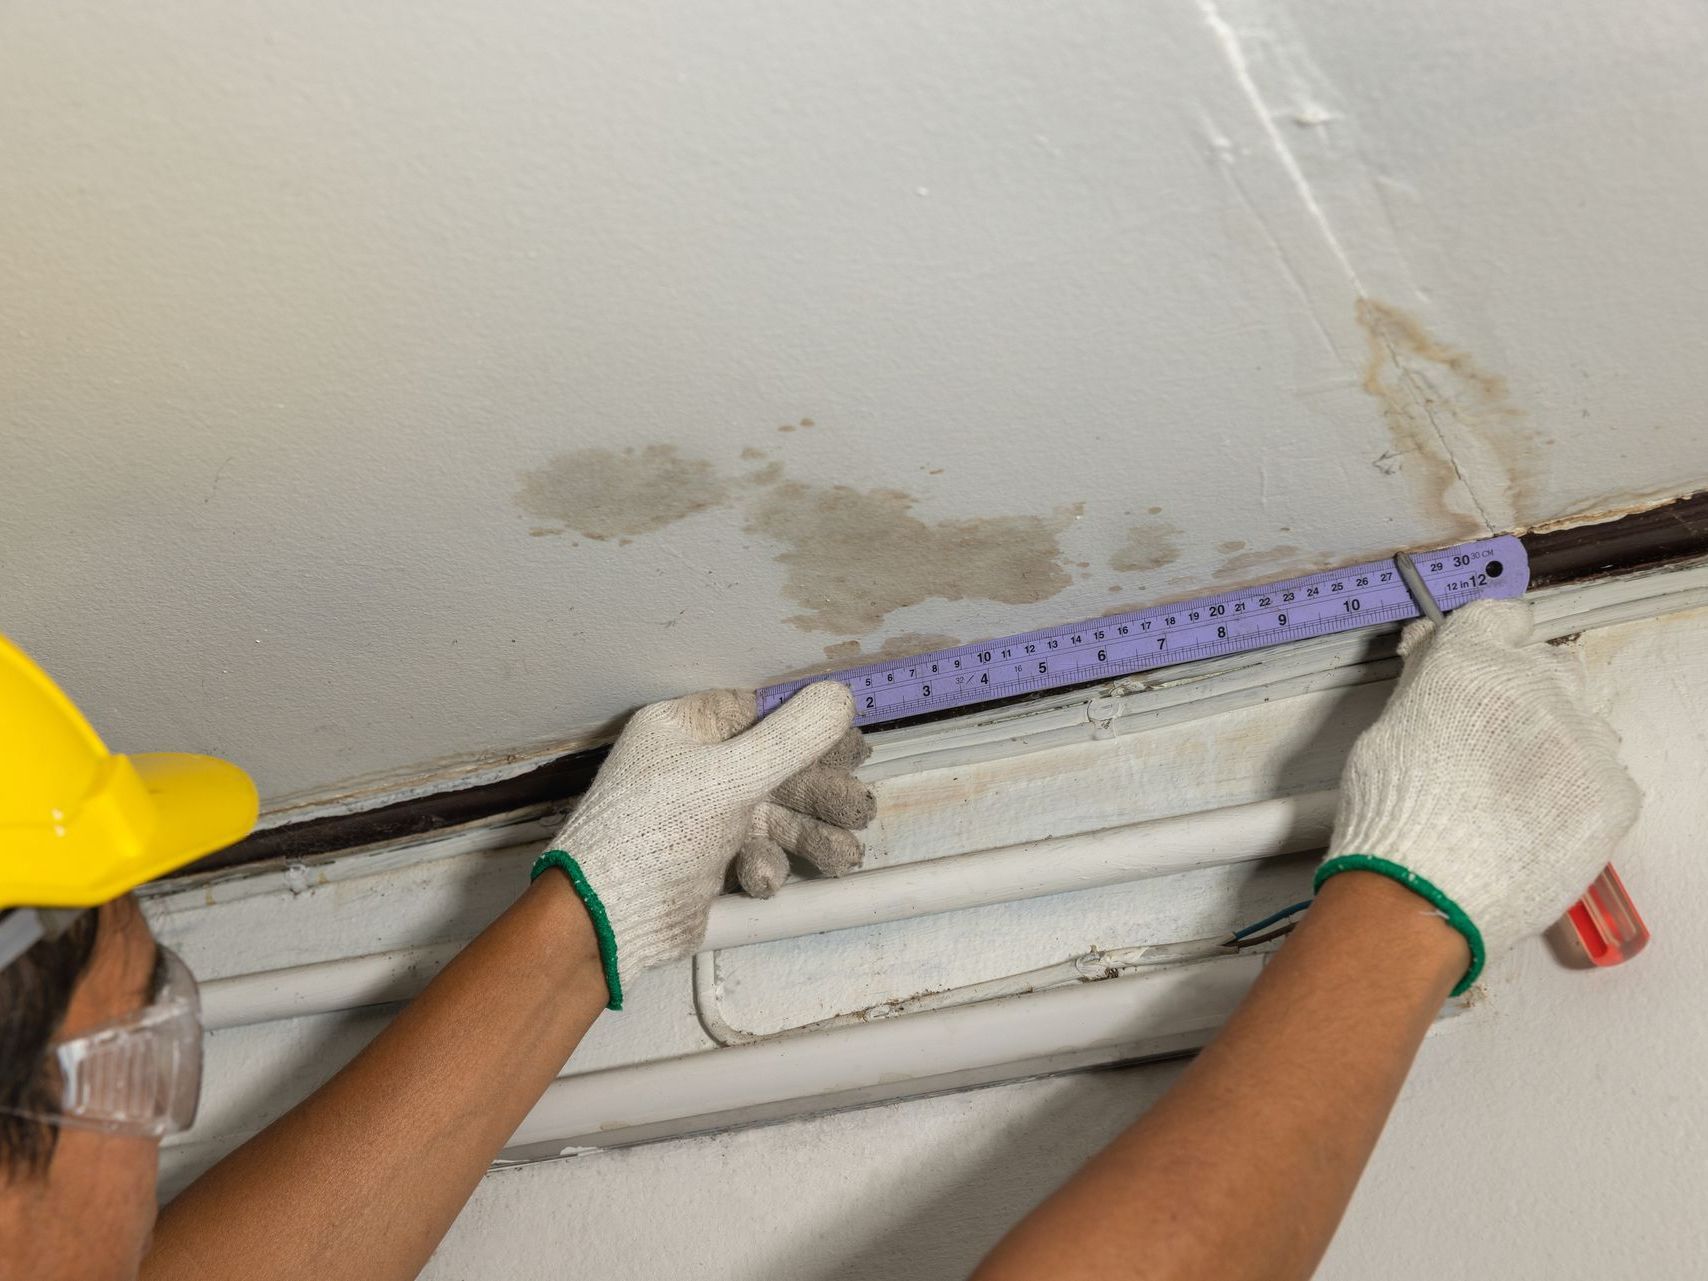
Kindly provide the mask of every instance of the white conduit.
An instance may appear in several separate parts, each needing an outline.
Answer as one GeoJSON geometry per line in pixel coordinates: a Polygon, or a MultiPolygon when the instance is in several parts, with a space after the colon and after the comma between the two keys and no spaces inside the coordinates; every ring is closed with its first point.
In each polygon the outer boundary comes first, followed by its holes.
{"type": "Polygon", "coordinates": [[[511,1139],[503,1155],[523,1159],[557,1155],[570,1148],[611,1146],[742,1122],[871,1103],[879,1100],[1197,1048],[1221,1025],[1260,971],[1264,957],[1245,955],[1115,980],[1060,988],[850,1027],[842,1027],[561,1078],[548,1088],[511,1139]]]}
{"type": "MultiPolygon", "coordinates": [[[[727,894],[714,902],[702,951],[736,947],[1095,887],[1317,848],[1327,843],[1338,793],[1316,792],[862,872],[845,878],[791,882],[768,901],[727,894]]],[[[406,1000],[420,990],[465,944],[446,942],[205,981],[200,987],[204,1026],[213,1029],[406,1000]]]]}

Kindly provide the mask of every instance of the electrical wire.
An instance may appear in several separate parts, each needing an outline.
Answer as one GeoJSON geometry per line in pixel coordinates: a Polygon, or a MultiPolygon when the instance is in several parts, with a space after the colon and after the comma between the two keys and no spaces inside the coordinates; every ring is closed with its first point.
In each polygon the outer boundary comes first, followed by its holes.
{"type": "Polygon", "coordinates": [[[1231,940],[1226,946],[1239,950],[1254,948],[1260,945],[1289,934],[1296,928],[1297,922],[1290,922],[1278,928],[1253,937],[1236,938],[1231,940]]]}
{"type": "MultiPolygon", "coordinates": [[[[1236,942],[1267,928],[1310,907],[1312,900],[1307,899],[1295,903],[1270,914],[1260,920],[1232,932],[1231,939],[1236,942]]],[[[1253,940],[1254,943],[1262,940],[1253,940]]]]}

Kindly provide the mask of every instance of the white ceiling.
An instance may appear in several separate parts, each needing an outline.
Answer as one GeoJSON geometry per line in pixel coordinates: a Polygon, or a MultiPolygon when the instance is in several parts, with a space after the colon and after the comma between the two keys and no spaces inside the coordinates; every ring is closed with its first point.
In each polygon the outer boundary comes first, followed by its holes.
{"type": "Polygon", "coordinates": [[[1697,242],[1708,195],[1708,18],[1692,3],[1414,5],[1175,0],[1141,5],[382,3],[343,7],[191,0],[145,7],[71,0],[7,14],[0,36],[0,625],[60,677],[117,747],[207,749],[246,764],[272,800],[361,788],[503,751],[585,738],[635,703],[714,683],[751,683],[830,658],[1000,633],[1299,568],[1644,501],[1708,482],[1708,435],[1698,426],[1708,261],[1697,242]]]}

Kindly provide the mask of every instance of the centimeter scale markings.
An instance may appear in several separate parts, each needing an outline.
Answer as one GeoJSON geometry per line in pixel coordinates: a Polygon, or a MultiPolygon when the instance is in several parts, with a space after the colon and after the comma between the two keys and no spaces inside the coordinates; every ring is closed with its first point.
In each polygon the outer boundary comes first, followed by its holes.
{"type": "MultiPolygon", "coordinates": [[[[887,661],[772,685],[759,690],[759,714],[767,714],[800,688],[820,680],[840,680],[856,698],[856,724],[870,725],[1285,643],[1294,640],[1420,617],[1420,612],[1391,559],[1323,572],[1261,586],[933,652],[897,662],[887,661]]],[[[1475,600],[1516,598],[1524,593],[1530,576],[1526,554],[1518,538],[1505,535],[1414,555],[1416,565],[1440,608],[1446,612],[1475,600]]]]}

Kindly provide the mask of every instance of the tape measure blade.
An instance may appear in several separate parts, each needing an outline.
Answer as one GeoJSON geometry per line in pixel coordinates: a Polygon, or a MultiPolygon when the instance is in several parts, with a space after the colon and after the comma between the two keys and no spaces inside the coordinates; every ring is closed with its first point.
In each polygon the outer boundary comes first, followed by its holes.
{"type": "MultiPolygon", "coordinates": [[[[763,716],[803,686],[823,680],[841,681],[856,698],[856,724],[871,726],[1050,690],[1103,681],[1142,672],[1371,626],[1408,621],[1420,613],[1392,560],[1380,560],[1169,604],[939,650],[898,661],[886,660],[768,686],[759,691],[759,710],[763,716]]],[[[1476,600],[1520,597],[1528,586],[1530,567],[1522,544],[1515,536],[1503,535],[1414,555],[1418,570],[1444,613],[1476,600]]]]}

